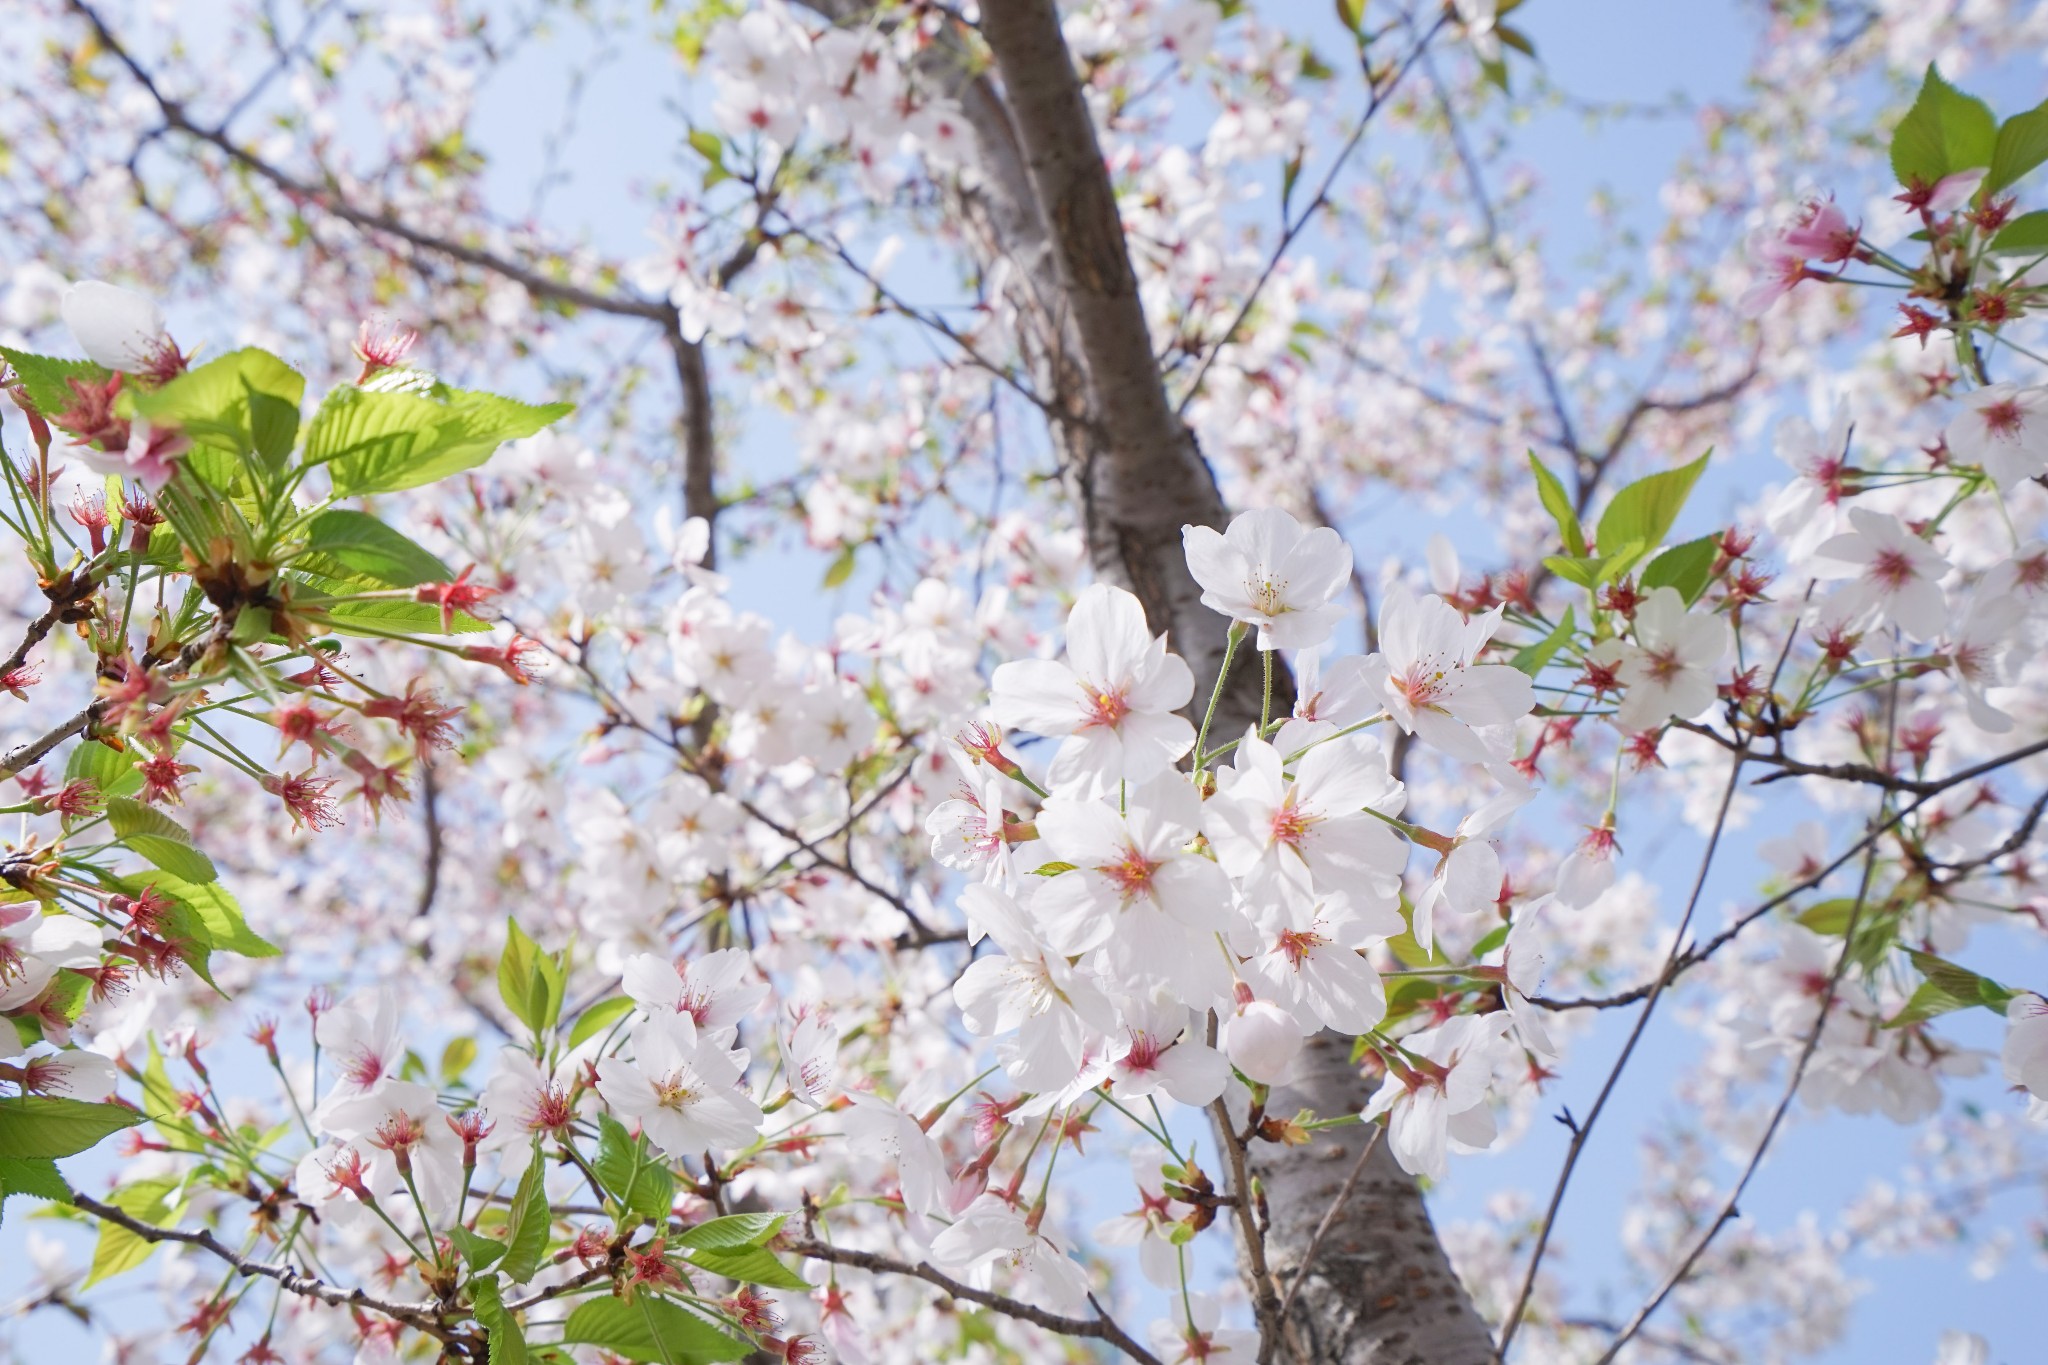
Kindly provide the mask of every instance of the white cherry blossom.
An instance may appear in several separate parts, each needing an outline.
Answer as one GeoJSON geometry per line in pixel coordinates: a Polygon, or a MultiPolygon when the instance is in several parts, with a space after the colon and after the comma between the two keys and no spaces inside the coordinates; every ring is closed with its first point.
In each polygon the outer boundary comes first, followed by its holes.
{"type": "Polygon", "coordinates": [[[1166,637],[1150,635],[1139,600],[1121,589],[1097,583],[1081,593],[1068,619],[1066,661],[1020,660],[999,665],[991,680],[991,712],[1001,725],[1062,740],[1049,768],[1049,784],[1059,792],[1085,797],[1108,794],[1121,782],[1143,783],[1166,772],[1195,742],[1194,726],[1176,712],[1193,697],[1193,676],[1183,660],[1166,652],[1166,637]]]}
{"type": "Polygon", "coordinates": [[[1304,528],[1292,515],[1278,508],[1259,508],[1237,515],[1224,533],[1193,525],[1183,527],[1183,544],[1189,569],[1203,590],[1203,604],[1231,619],[1258,627],[1257,645],[1261,650],[1314,648],[1327,640],[1344,610],[1331,600],[1349,580],[1353,553],[1334,530],[1326,527],[1304,528]]]}
{"type": "Polygon", "coordinates": [[[1369,674],[1401,729],[1454,757],[1475,763],[1507,758],[1512,739],[1498,731],[1529,713],[1535,702],[1533,683],[1527,675],[1506,664],[1476,662],[1477,655],[1501,625],[1501,607],[1466,619],[1438,595],[1416,598],[1397,588],[1385,600],[1379,623],[1380,652],[1367,659],[1369,674]],[[1496,732],[1483,738],[1482,729],[1496,732]]]}

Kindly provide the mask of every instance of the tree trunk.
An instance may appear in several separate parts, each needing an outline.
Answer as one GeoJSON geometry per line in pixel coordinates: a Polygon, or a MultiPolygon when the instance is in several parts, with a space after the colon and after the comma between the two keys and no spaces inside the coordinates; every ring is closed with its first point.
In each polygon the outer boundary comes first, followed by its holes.
{"type": "MultiPolygon", "coordinates": [[[[1198,700],[1206,697],[1221,664],[1227,621],[1203,606],[1181,552],[1180,527],[1190,523],[1222,528],[1227,517],[1214,476],[1170,404],[1156,364],[1111,184],[1053,0],[1000,0],[983,8],[981,28],[1002,78],[1002,97],[984,87],[963,100],[986,156],[999,163],[1022,154],[1036,206],[1010,205],[989,219],[1013,232],[1044,231],[1050,241],[1006,240],[1001,247],[1020,266],[1051,261],[1085,379],[1085,411],[1067,425],[1068,454],[1080,461],[1078,484],[1093,565],[1099,578],[1128,587],[1196,673],[1198,700]]],[[[1280,1358],[1326,1365],[1483,1365],[1494,1357],[1490,1336],[1451,1271],[1417,1187],[1381,1146],[1325,1234],[1281,1333],[1280,1358]]],[[[1248,1155],[1272,1218],[1264,1233],[1271,1286],[1249,1285],[1254,1298],[1285,1294],[1369,1135],[1360,1126],[1324,1130],[1313,1145],[1297,1148],[1254,1142],[1248,1155]]],[[[1274,1088],[1268,1110],[1286,1116],[1303,1107],[1329,1117],[1362,1108],[1367,1094],[1345,1039],[1326,1033],[1307,1044],[1288,1084],[1274,1088]]],[[[1220,734],[1236,734],[1258,717],[1260,689],[1255,669],[1236,674],[1217,719],[1220,734]]],[[[985,177],[994,194],[1016,193],[1015,166],[995,164],[985,177]]],[[[1048,291],[1041,273],[1029,286],[1042,303],[1048,291]]]]}

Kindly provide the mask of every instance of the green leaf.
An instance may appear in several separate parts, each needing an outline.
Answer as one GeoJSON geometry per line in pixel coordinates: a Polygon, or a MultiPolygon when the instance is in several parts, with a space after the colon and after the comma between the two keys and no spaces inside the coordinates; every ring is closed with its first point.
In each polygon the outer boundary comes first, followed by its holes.
{"type": "Polygon", "coordinates": [[[1983,192],[1987,197],[2016,182],[2048,159],[2048,102],[2008,119],[1998,130],[1983,192]]]}
{"type": "Polygon", "coordinates": [[[152,886],[163,895],[189,906],[205,926],[215,950],[253,958],[278,956],[282,950],[249,928],[235,897],[219,882],[198,883],[186,880],[168,871],[140,872],[116,880],[126,894],[135,895],[152,886]]]}
{"type": "Polygon", "coordinates": [[[828,567],[822,581],[822,586],[827,589],[839,587],[849,579],[856,565],[856,555],[855,548],[851,543],[843,546],[828,567]]]}
{"type": "Polygon", "coordinates": [[[135,766],[133,753],[118,752],[97,741],[84,741],[74,746],[67,760],[65,778],[67,782],[80,779],[92,781],[104,796],[124,796],[140,789],[143,784],[142,776],[135,766]]]}
{"type": "Polygon", "coordinates": [[[496,1281],[488,1276],[479,1276],[469,1286],[473,1308],[477,1320],[489,1334],[488,1365],[527,1365],[529,1355],[522,1329],[515,1314],[506,1308],[496,1281]]]}
{"type": "MultiPolygon", "coordinates": [[[[101,1222],[89,1275],[81,1287],[88,1287],[141,1265],[155,1248],[156,1243],[126,1228],[110,1222],[101,1222]]],[[[177,1216],[171,1197],[182,1181],[176,1177],[158,1177],[134,1182],[114,1192],[106,1201],[131,1217],[154,1226],[162,1226],[177,1216]]]]}
{"type": "Polygon", "coordinates": [[[1549,512],[1559,529],[1563,544],[1572,557],[1581,558],[1587,554],[1582,528],[1569,495],[1560,481],[1531,450],[1527,456],[1537,479],[1539,496],[1543,506],[1549,512]]]}
{"type": "Polygon", "coordinates": [[[548,1245],[552,1227],[552,1213],[544,1187],[545,1163],[537,1140],[533,1145],[530,1159],[509,1208],[506,1242],[508,1250],[500,1269],[516,1285],[532,1278],[548,1245]]]}
{"type": "Polygon", "coordinates": [[[750,1212],[719,1217],[697,1224],[681,1233],[675,1241],[691,1248],[725,1250],[762,1246],[778,1232],[789,1215],[781,1212],[750,1212]]]}
{"type": "Polygon", "coordinates": [[[363,512],[346,509],[331,509],[316,516],[308,526],[305,551],[313,560],[304,566],[327,577],[346,579],[352,572],[387,586],[407,588],[430,582],[443,582],[455,577],[449,568],[436,556],[375,517],[363,512]]]}
{"type": "Polygon", "coordinates": [[[735,1281],[784,1290],[807,1291],[811,1285],[764,1247],[747,1247],[730,1250],[705,1249],[694,1252],[691,1258],[693,1264],[711,1273],[735,1281]]]}
{"type": "Polygon", "coordinates": [[[1055,860],[1041,864],[1032,870],[1033,875],[1044,877],[1054,877],[1070,871],[1076,870],[1077,865],[1062,861],[1055,860]]]}
{"type": "Polygon", "coordinates": [[[476,1270],[481,1271],[489,1268],[507,1253],[508,1247],[504,1242],[472,1232],[468,1228],[457,1225],[449,1229],[450,1239],[463,1259],[476,1270]]]}
{"type": "Polygon", "coordinates": [[[103,384],[113,372],[93,362],[49,357],[0,346],[0,353],[28,393],[31,400],[44,416],[53,418],[70,407],[73,399],[73,392],[68,381],[75,379],[86,384],[103,384]]]}
{"type": "Polygon", "coordinates": [[[1818,935],[1839,936],[1846,931],[1855,913],[1856,901],[1852,898],[1837,898],[1814,903],[1795,916],[1795,921],[1818,935]]]}
{"type": "Polygon", "coordinates": [[[630,998],[621,996],[599,1002],[585,1009],[568,1035],[566,1046],[572,1050],[605,1029],[632,1010],[634,1002],[630,998]]]}
{"type": "Polygon", "coordinates": [[[71,1203],[72,1192],[53,1162],[47,1158],[0,1158],[0,1213],[4,1213],[5,1200],[15,1195],[24,1195],[32,1198],[63,1204],[71,1203]]]}
{"type": "Polygon", "coordinates": [[[87,1150],[111,1134],[142,1123],[145,1115],[120,1105],[31,1096],[10,1098],[0,1105],[0,1158],[26,1159],[66,1157],[87,1150]]]}
{"type": "Polygon", "coordinates": [[[1991,165],[1997,136],[1997,124],[1991,109],[1981,100],[1961,93],[1945,81],[1934,66],[1930,65],[1915,103],[1894,131],[1890,147],[1891,166],[1901,186],[1931,185],[1954,172],[1991,165]]]}
{"type": "Polygon", "coordinates": [[[712,168],[723,170],[723,141],[717,134],[705,129],[693,129],[688,136],[688,143],[706,162],[712,168]]]}
{"type": "Polygon", "coordinates": [[[1552,572],[1565,579],[1589,590],[1597,586],[1603,580],[1603,571],[1610,561],[1600,557],[1571,557],[1554,555],[1545,557],[1543,562],[1552,572]]]}
{"type": "Polygon", "coordinates": [[[573,404],[533,406],[490,394],[448,390],[431,397],[408,393],[368,391],[345,385],[329,394],[314,417],[306,440],[306,464],[329,463],[337,496],[394,491],[425,485],[483,463],[503,441],[531,436],[573,410],[573,404]]]}
{"type": "Polygon", "coordinates": [[[1688,605],[1696,602],[1710,581],[1714,563],[1719,553],[1720,537],[1718,532],[1665,550],[1646,566],[1641,577],[1641,587],[1646,591],[1666,586],[1676,589],[1688,605]]]}
{"type": "Polygon", "coordinates": [[[209,857],[195,846],[192,836],[177,822],[153,807],[126,797],[110,797],[105,806],[111,828],[125,845],[158,867],[187,882],[208,883],[217,880],[218,874],[209,857]]]}
{"type": "Polygon", "coordinates": [[[1504,944],[1511,930],[1511,925],[1502,923],[1482,937],[1471,949],[1471,958],[1476,961],[1504,944]]]}
{"type": "Polygon", "coordinates": [[[1680,514],[1690,492],[1706,466],[1710,452],[1685,465],[1648,476],[1626,486],[1615,495],[1601,515],[1596,534],[1602,552],[1612,557],[1632,543],[1646,549],[1662,543],[1680,514]]]}
{"type": "Polygon", "coordinates": [[[1884,1027],[1895,1028],[1917,1024],[1937,1016],[1966,1008],[1983,1007],[2001,1015],[2017,993],[1968,969],[1929,953],[1908,949],[1908,957],[1925,978],[1899,1013],[1885,1022],[1884,1027]]]}
{"type": "Polygon", "coordinates": [[[660,1365],[704,1365],[743,1360],[752,1347],[701,1316],[664,1299],[642,1293],[629,1303],[613,1297],[591,1299],[576,1307],[564,1325],[562,1343],[592,1345],[634,1361],[660,1365]]]}
{"type": "Polygon", "coordinates": [[[1367,7],[1367,0],[1335,0],[1337,14],[1340,22],[1356,36],[1362,36],[1364,31],[1364,18],[1367,7]]]}
{"type": "Polygon", "coordinates": [[[296,440],[305,379],[276,356],[255,347],[226,353],[152,390],[129,389],[136,412],[154,423],[180,427],[199,445],[212,447],[238,456],[254,450],[272,470],[281,466],[296,440]]]}
{"type": "Polygon", "coordinates": [[[591,1166],[604,1188],[628,1210],[660,1224],[666,1222],[674,1200],[675,1178],[665,1163],[652,1151],[644,1135],[636,1137],[609,1115],[599,1114],[599,1148],[591,1166]]]}
{"type": "Polygon", "coordinates": [[[205,1144],[183,1113],[177,1090],[170,1080],[155,1039],[152,1035],[147,1040],[149,1055],[143,1074],[143,1103],[160,1137],[173,1151],[204,1152],[205,1144]]]}
{"type": "Polygon", "coordinates": [[[2048,253],[2048,210],[2035,210],[2011,220],[1992,240],[1988,250],[1995,254],[2026,254],[2035,255],[2048,253]]]}
{"type": "Polygon", "coordinates": [[[509,1010],[537,1036],[553,1026],[559,1016],[565,983],[561,967],[551,956],[541,951],[512,918],[507,919],[507,944],[500,960],[497,977],[500,995],[509,1010]]]}
{"type": "Polygon", "coordinates": [[[1565,613],[1557,625],[1544,639],[1523,648],[1513,657],[1512,666],[1533,678],[1538,675],[1573,634],[1576,625],[1574,608],[1568,605],[1565,613]]]}
{"type": "Polygon", "coordinates": [[[460,1035],[450,1039],[444,1047],[439,1065],[439,1073],[444,1082],[459,1081],[476,1058],[479,1052],[475,1039],[467,1035],[460,1035]]]}
{"type": "Polygon", "coordinates": [[[294,604],[305,609],[318,610],[337,634],[371,637],[452,633],[457,634],[489,631],[492,626],[465,612],[455,611],[445,632],[439,607],[432,604],[399,599],[333,600],[388,589],[381,581],[351,574],[338,577],[310,571],[295,564],[287,573],[303,586],[294,591],[294,604]]]}

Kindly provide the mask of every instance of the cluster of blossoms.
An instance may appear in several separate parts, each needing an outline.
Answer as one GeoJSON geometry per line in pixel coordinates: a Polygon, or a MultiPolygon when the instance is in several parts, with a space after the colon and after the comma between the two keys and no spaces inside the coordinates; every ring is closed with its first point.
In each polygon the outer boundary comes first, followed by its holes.
{"type": "MultiPolygon", "coordinates": [[[[220,1102],[190,1028],[228,1029],[202,974],[253,999],[266,983],[226,955],[208,968],[179,877],[139,886],[39,883],[54,899],[0,906],[0,1007],[37,1041],[0,1072],[35,1099],[131,1097],[161,1125],[133,1142],[112,1207],[162,1227],[246,1212],[280,1265],[304,1251],[334,1276],[471,1312],[466,1349],[528,1330],[561,1354],[632,1351],[608,1305],[680,1305],[742,1347],[850,1361],[1053,1352],[1027,1324],[936,1310],[895,1265],[1084,1319],[1102,1287],[1072,1178],[1097,1120],[1136,1135],[1134,1212],[1108,1221],[1092,1244],[1131,1248],[1170,1300],[1146,1337],[1161,1360],[1239,1360],[1259,1349],[1232,1297],[1194,1292],[1245,1194],[1196,1159],[1193,1106],[1273,1147],[1314,1146],[1332,1127],[1383,1123],[1406,1169],[1441,1177],[1450,1151],[1511,1140],[1541,1100],[1579,1018],[1557,1007],[1634,1004],[1649,982],[1680,985],[1707,1057],[1679,1083],[1724,1147],[1754,1142],[1755,1090],[1781,1079],[1842,1112],[1921,1121],[1977,1073],[2023,1088],[2042,1119],[2041,998],[1958,965],[2036,905],[2034,824],[2008,773],[2042,724],[2036,671],[2048,563],[2029,482],[2048,469],[2042,389],[2000,382],[1996,334],[2031,307],[2030,256],[1995,249],[2018,221],[1989,167],[1950,169],[1904,188],[1928,249],[1885,252],[1829,202],[1768,233],[1751,302],[1857,263],[1913,279],[1905,335],[1870,391],[1779,446],[1799,477],[1780,497],[1667,549],[1672,516],[1619,492],[1597,527],[1525,496],[1520,452],[1574,438],[1509,391],[1521,328],[1571,375],[1661,354],[1662,304],[1617,323],[1600,300],[1552,307],[1529,259],[1391,170],[1385,185],[1321,207],[1362,240],[1444,246],[1429,266],[1330,290],[1328,261],[1279,260],[1243,229],[1253,174],[1315,136],[1328,73],[1309,44],[1205,1],[1068,6],[1156,351],[1240,505],[1285,504],[1330,521],[1325,493],[1513,487],[1503,519],[1515,567],[1478,581],[1433,554],[1428,577],[1369,568],[1355,580],[1378,600],[1367,653],[1326,653],[1355,623],[1351,553],[1271,508],[1189,530],[1185,561],[1206,602],[1228,622],[1235,671],[1211,694],[1129,592],[1086,586],[1084,538],[1045,490],[1005,485],[1003,431],[1032,316],[1003,265],[960,316],[932,325],[974,363],[904,364],[884,381],[854,380],[855,315],[868,307],[928,322],[887,290],[892,244],[857,263],[810,201],[844,184],[910,217],[982,187],[940,6],[832,28],[774,4],[712,26],[699,59],[716,100],[692,146],[739,198],[654,214],[663,248],[614,272],[519,231],[477,239],[557,265],[565,287],[596,296],[617,279],[637,325],[666,299],[682,337],[746,357],[746,404],[795,409],[800,467],[722,506],[647,515],[645,471],[551,431],[516,441],[409,526],[453,564],[360,595],[471,630],[501,608],[507,624],[485,645],[430,645],[443,663],[486,662],[504,676],[396,674],[310,639],[269,692],[53,653],[50,682],[84,676],[110,693],[105,736],[77,747],[62,782],[21,774],[43,849],[80,849],[113,799],[173,808],[290,924],[295,959],[404,977],[408,1009],[386,996],[317,997],[313,1072],[276,1052],[281,1103],[220,1102]],[[1823,817],[1762,851],[1778,875],[1767,908],[1703,936],[1656,939],[1666,813],[1718,832],[1722,774],[1771,762],[1816,792],[1823,817]],[[838,554],[825,586],[867,585],[871,536],[891,571],[863,612],[810,643],[738,603],[708,564],[790,513],[813,548],[838,554]],[[238,817],[214,770],[264,783],[310,833],[338,816],[336,765],[373,811],[412,804],[425,818],[336,852],[339,839],[281,844],[238,817]],[[1353,1111],[1266,1111],[1310,1036],[1352,1038],[1364,1086],[1353,1111]],[[1441,289],[1503,295],[1499,324],[1451,340],[1413,329],[1441,289]],[[1199,147],[1159,148],[1174,113],[1151,98],[1192,84],[1218,107],[1199,147]],[[2009,1020],[2001,1058],[1956,1041],[1942,1016],[1989,1005],[2009,1020]],[[469,1029],[481,1017],[521,1039],[474,1085],[469,1029]],[[1241,701],[1254,647],[1273,681],[1256,722],[1241,701]],[[1842,840],[1871,794],[1881,850],[1842,840]],[[151,1036],[196,1079],[180,1090],[148,1059],[151,1036]],[[273,729],[302,772],[259,761],[273,729]],[[710,1242],[741,1236],[759,1257],[725,1261],[710,1242]],[[542,1264],[512,1258],[540,1218],[542,1264]]],[[[126,479],[78,505],[87,559],[150,554],[183,471],[209,457],[190,425],[157,421],[146,397],[193,369],[151,304],[86,285],[47,312],[106,370],[36,409],[78,463],[126,479]]],[[[1805,1228],[1733,1228],[1674,1293],[1689,1323],[1734,1321],[1759,1304],[1807,1352],[1842,1332],[1858,1287],[1805,1228]]],[[[388,121],[435,189],[394,181],[392,213],[445,223],[471,81],[455,20],[392,18],[379,49],[408,72],[388,121]]],[[[274,1334],[215,1293],[182,1325],[201,1351],[239,1331],[250,1360],[418,1351],[419,1323],[296,1298],[274,1334]]],[[[546,272],[434,300],[479,355],[565,359],[546,272]]],[[[1661,1272],[1718,1231],[1712,1155],[1674,1143],[1646,1172],[1675,1192],[1623,1230],[1633,1262],[1661,1272]]],[[[223,214],[240,280],[335,302],[404,294],[414,267],[359,279],[336,256],[301,264],[223,214]]],[[[1492,1322],[1532,1256],[1526,1206],[1450,1247],[1492,1322]]],[[[1670,190],[1689,223],[1782,191],[1725,155],[1670,190]]],[[[1804,284],[1767,323],[1768,379],[1785,386],[1812,372],[1815,296],[1804,284]]],[[[368,329],[357,339],[365,393],[430,392],[406,332],[368,329]]],[[[1697,449],[1726,410],[1643,395],[1656,450],[1697,449]]],[[[1460,2],[1450,27],[1497,64],[1514,6],[1460,2]]],[[[1678,224],[1651,268],[1668,297],[1711,297],[1673,262],[1712,232],[1678,224]]],[[[1572,1314],[1547,1272],[1527,1303],[1570,1360],[1572,1314]]],[[[39,326],[32,271],[9,282],[0,325],[39,326]]],[[[1687,370],[1751,349],[1709,318],[1687,370]]],[[[1591,507],[1599,468],[1570,450],[1563,498],[1591,507]]],[[[316,82],[290,83],[291,118],[329,118],[316,82]]],[[[81,218],[119,216],[106,178],[81,187],[81,218]]],[[[182,1318],[195,1260],[160,1256],[182,1318]]],[[[1732,829],[1770,795],[1734,790],[1720,807],[1732,829]]],[[[53,688],[11,669],[0,685],[39,704],[53,688]]]]}

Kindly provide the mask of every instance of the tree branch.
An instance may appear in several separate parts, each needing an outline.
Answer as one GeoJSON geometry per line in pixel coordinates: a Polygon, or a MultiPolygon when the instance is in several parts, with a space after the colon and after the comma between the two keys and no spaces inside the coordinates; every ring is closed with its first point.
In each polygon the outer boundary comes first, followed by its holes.
{"type": "Polygon", "coordinates": [[[442,1321],[436,1305],[400,1303],[374,1298],[361,1289],[343,1290],[288,1266],[256,1261],[235,1252],[207,1229],[194,1233],[153,1225],[82,1193],[73,1192],[72,1204],[99,1219],[117,1225],[147,1241],[176,1243],[199,1248],[222,1260],[245,1278],[260,1277],[276,1281],[285,1291],[315,1299],[330,1306],[363,1308],[374,1311],[446,1342],[459,1336],[442,1321]]]}
{"type": "Polygon", "coordinates": [[[1024,1302],[967,1285],[922,1262],[913,1263],[883,1255],[840,1248],[813,1238],[789,1242],[786,1249],[800,1256],[877,1273],[914,1277],[935,1286],[952,1298],[965,1300],[1060,1334],[1080,1338],[1103,1340],[1142,1365],[1161,1365],[1160,1360],[1131,1337],[1089,1297],[1099,1316],[1087,1319],[1057,1315],[1024,1302]]]}

